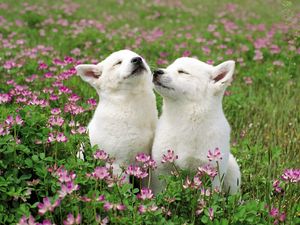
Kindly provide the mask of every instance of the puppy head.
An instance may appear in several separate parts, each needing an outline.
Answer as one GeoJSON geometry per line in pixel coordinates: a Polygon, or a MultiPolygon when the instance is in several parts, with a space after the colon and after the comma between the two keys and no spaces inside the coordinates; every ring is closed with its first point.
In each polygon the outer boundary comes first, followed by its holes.
{"type": "Polygon", "coordinates": [[[217,66],[212,66],[193,58],[182,57],[178,59],[165,69],[161,69],[154,71],[153,78],[153,82],[155,86],[155,90],[161,94],[165,98],[169,98],[175,100],[200,101],[216,97],[222,97],[227,86],[231,83],[235,65],[235,61],[227,61],[222,63],[217,66]]]}
{"type": "Polygon", "coordinates": [[[151,83],[152,76],[149,67],[143,58],[135,53],[131,51],[127,50],[121,50],[113,53],[104,60],[97,65],[89,64],[83,64],[76,66],[77,73],[83,80],[87,82],[92,86],[98,91],[104,90],[109,91],[127,90],[131,90],[135,88],[144,83],[151,83]]]}

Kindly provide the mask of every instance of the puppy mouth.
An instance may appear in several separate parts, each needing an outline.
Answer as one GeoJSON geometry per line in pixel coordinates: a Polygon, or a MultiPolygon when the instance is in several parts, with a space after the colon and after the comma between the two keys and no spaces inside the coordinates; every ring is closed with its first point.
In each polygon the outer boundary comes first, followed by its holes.
{"type": "Polygon", "coordinates": [[[175,90],[173,89],[175,88],[169,87],[163,84],[156,78],[155,79],[154,77],[153,82],[156,87],[160,87],[171,90],[175,90]]]}
{"type": "Polygon", "coordinates": [[[143,71],[146,70],[145,66],[144,65],[140,65],[138,66],[132,71],[131,75],[138,74],[139,74],[143,71]]]}
{"type": "Polygon", "coordinates": [[[146,71],[146,69],[144,65],[142,64],[140,65],[138,65],[135,67],[134,68],[130,74],[125,78],[127,78],[140,75],[140,73],[141,75],[143,71],[146,71]]]}

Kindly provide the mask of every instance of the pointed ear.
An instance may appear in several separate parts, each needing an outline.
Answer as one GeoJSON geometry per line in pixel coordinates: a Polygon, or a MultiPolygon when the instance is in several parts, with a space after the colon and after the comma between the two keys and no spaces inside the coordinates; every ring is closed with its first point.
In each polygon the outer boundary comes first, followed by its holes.
{"type": "Polygon", "coordinates": [[[231,83],[235,67],[235,62],[231,60],[227,61],[226,61],[214,67],[212,76],[211,78],[214,83],[218,88],[220,90],[223,88],[225,88],[231,83]]]}
{"type": "Polygon", "coordinates": [[[96,80],[101,76],[102,70],[101,72],[101,67],[100,65],[86,64],[82,64],[78,65],[74,68],[77,70],[77,74],[85,81],[93,85],[96,80]]]}

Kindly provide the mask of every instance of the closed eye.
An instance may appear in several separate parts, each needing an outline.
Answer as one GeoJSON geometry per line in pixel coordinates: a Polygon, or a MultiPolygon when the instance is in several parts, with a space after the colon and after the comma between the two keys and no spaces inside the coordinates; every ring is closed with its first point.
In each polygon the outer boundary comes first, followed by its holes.
{"type": "Polygon", "coordinates": [[[119,61],[112,66],[115,66],[123,64],[122,63],[121,59],[120,61],[119,61]]]}
{"type": "Polygon", "coordinates": [[[189,73],[183,70],[178,70],[178,73],[181,74],[188,74],[189,76],[189,73]]]}

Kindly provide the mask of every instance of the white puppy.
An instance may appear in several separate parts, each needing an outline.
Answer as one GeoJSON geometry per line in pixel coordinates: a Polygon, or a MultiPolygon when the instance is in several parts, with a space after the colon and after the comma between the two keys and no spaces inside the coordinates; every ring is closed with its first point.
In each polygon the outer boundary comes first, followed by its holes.
{"type": "Polygon", "coordinates": [[[119,166],[125,164],[133,163],[137,153],[142,152],[150,154],[154,136],[157,120],[157,113],[155,97],[153,92],[152,75],[148,65],[142,57],[131,51],[127,50],[122,50],[112,54],[103,61],[96,65],[88,64],[78,65],[76,69],[81,78],[95,88],[99,96],[100,101],[92,118],[88,126],[90,141],[92,146],[97,145],[102,149],[109,153],[111,157],[115,157],[114,172],[119,174],[121,172],[119,166]]]}
{"type": "MultiPolygon", "coordinates": [[[[235,65],[234,61],[227,61],[215,67],[207,64],[196,59],[183,57],[178,59],[172,64],[165,69],[155,71],[153,81],[156,89],[164,98],[162,114],[159,120],[157,127],[152,150],[152,157],[158,162],[160,162],[163,154],[169,149],[173,150],[178,156],[176,163],[180,168],[196,170],[196,168],[210,162],[207,157],[208,150],[220,149],[222,154],[222,160],[219,161],[220,175],[224,177],[224,190],[232,194],[238,191],[240,184],[240,170],[235,159],[230,153],[230,127],[223,112],[222,105],[222,100],[225,89],[230,84],[234,70],[235,65]]],[[[169,173],[168,167],[163,164],[159,163],[157,172],[153,175],[153,188],[156,192],[161,191],[164,187],[163,183],[156,178],[161,174],[169,173]]],[[[218,176],[213,180],[213,187],[220,187],[220,180],[218,176]]]]}

